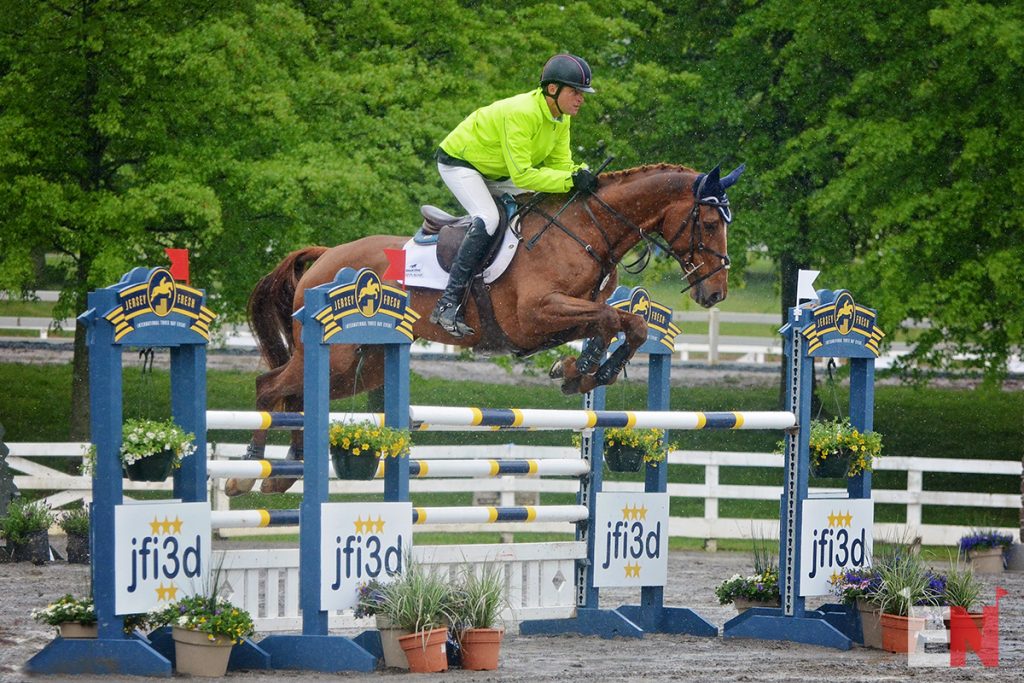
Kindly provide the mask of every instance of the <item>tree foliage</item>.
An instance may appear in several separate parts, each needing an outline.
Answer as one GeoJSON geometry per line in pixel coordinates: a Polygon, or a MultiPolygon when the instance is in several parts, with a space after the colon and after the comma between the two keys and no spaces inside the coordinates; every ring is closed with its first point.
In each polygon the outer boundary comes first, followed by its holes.
{"type": "MultiPolygon", "coordinates": [[[[225,319],[240,319],[254,282],[288,251],[311,243],[334,244],[375,232],[411,234],[424,201],[455,208],[435,171],[431,155],[444,135],[474,108],[535,86],[543,60],[558,50],[583,54],[594,68],[596,88],[574,125],[575,155],[593,165],[614,154],[616,168],[668,160],[700,168],[747,161],[750,171],[730,193],[736,208],[731,254],[741,271],[746,247],[763,247],[781,264],[782,307],[791,303],[794,272],[801,266],[824,269],[828,284],[848,286],[862,302],[878,307],[890,332],[906,318],[930,321],[916,352],[931,367],[952,367],[959,353],[997,379],[1024,335],[1021,210],[1024,13],[1018,3],[773,0],[745,3],[626,0],[496,3],[449,0],[209,0],[201,4],[153,0],[56,0],[44,3],[6,2],[0,20],[0,289],[32,289],[43,254],[61,254],[68,278],[59,314],[80,313],[87,290],[110,283],[133,265],[164,263],[163,247],[189,247],[196,280],[225,319]]],[[[75,365],[79,389],[84,379],[84,360],[75,365]]]]}

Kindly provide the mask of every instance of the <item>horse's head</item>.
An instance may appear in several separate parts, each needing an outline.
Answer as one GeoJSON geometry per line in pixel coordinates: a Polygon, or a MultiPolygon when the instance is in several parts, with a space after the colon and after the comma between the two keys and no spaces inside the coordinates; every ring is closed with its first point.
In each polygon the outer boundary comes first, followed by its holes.
{"type": "Polygon", "coordinates": [[[686,283],[682,291],[689,291],[693,300],[707,309],[724,300],[728,292],[728,270],[730,266],[727,245],[727,228],[733,217],[725,191],[736,182],[745,169],[745,165],[741,165],[724,177],[720,177],[720,168],[716,166],[710,173],[697,175],[690,187],[684,201],[674,202],[665,213],[660,230],[674,257],[680,263],[686,283]]]}

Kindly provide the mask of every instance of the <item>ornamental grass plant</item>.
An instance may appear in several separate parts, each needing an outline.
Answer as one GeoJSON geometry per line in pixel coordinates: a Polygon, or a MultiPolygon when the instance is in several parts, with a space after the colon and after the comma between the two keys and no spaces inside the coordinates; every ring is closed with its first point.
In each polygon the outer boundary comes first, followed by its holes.
{"type": "Polygon", "coordinates": [[[0,519],[0,535],[7,539],[9,545],[18,545],[28,542],[30,534],[48,530],[55,520],[55,516],[48,504],[44,500],[28,501],[19,498],[12,501],[8,507],[7,514],[0,519]]]}
{"type": "Polygon", "coordinates": [[[969,565],[958,564],[955,559],[951,559],[950,564],[945,576],[944,590],[941,597],[941,604],[953,607],[960,607],[971,613],[975,607],[980,605],[982,601],[981,597],[984,587],[975,575],[973,568],[969,565]]]}
{"type": "Polygon", "coordinates": [[[471,566],[463,567],[454,595],[454,604],[452,608],[453,626],[458,634],[467,629],[488,629],[494,627],[505,604],[505,580],[502,566],[496,563],[484,565],[478,572],[471,566]]]}

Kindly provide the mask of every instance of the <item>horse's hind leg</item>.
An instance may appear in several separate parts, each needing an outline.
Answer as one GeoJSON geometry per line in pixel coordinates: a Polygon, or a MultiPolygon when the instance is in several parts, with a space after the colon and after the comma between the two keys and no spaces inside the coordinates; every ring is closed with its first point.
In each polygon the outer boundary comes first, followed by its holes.
{"type": "MultiPolygon", "coordinates": [[[[272,411],[284,402],[287,410],[293,410],[295,391],[301,398],[302,386],[302,356],[294,356],[288,363],[259,376],[256,381],[256,408],[261,411],[272,411]],[[297,379],[295,369],[299,368],[297,379]]],[[[245,459],[262,459],[264,456],[268,430],[255,430],[247,450],[245,459]]],[[[244,478],[229,478],[225,483],[225,493],[229,496],[236,496],[251,491],[255,484],[256,479],[244,478]]]]}

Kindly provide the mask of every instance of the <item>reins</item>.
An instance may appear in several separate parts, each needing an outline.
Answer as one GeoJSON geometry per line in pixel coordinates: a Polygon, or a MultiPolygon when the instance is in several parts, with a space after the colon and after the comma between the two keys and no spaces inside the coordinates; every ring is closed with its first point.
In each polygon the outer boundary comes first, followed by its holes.
{"type": "MultiPolygon", "coordinates": [[[[557,219],[572,202],[577,200],[580,191],[575,192],[554,215],[549,215],[537,206],[544,195],[535,195],[520,211],[523,216],[531,212],[536,212],[545,217],[548,222],[525,244],[528,250],[533,248],[547,229],[553,225],[570,237],[592,258],[600,265],[602,271],[594,294],[601,289],[607,277],[621,260],[614,257],[614,247],[607,231],[598,219],[588,200],[594,199],[601,208],[620,223],[639,235],[644,244],[642,251],[636,259],[628,263],[622,263],[623,269],[630,274],[639,274],[649,265],[652,255],[652,244],[671,255],[682,268],[685,285],[681,292],[686,292],[723,270],[730,269],[731,261],[727,254],[723,254],[704,244],[705,225],[700,216],[700,206],[712,206],[721,211],[723,207],[727,210],[729,205],[728,199],[715,197],[701,198],[706,178],[705,174],[694,191],[694,204],[688,215],[670,239],[657,234],[649,234],[595,193],[582,199],[582,205],[604,240],[608,251],[608,257],[600,257],[591,245],[557,219]],[[693,263],[701,252],[708,252],[719,259],[719,265],[690,283],[690,279],[705,263],[693,263]],[[675,254],[671,245],[691,223],[689,250],[685,259],[675,254]]],[[[610,159],[602,165],[601,170],[609,164],[610,159]]]]}

